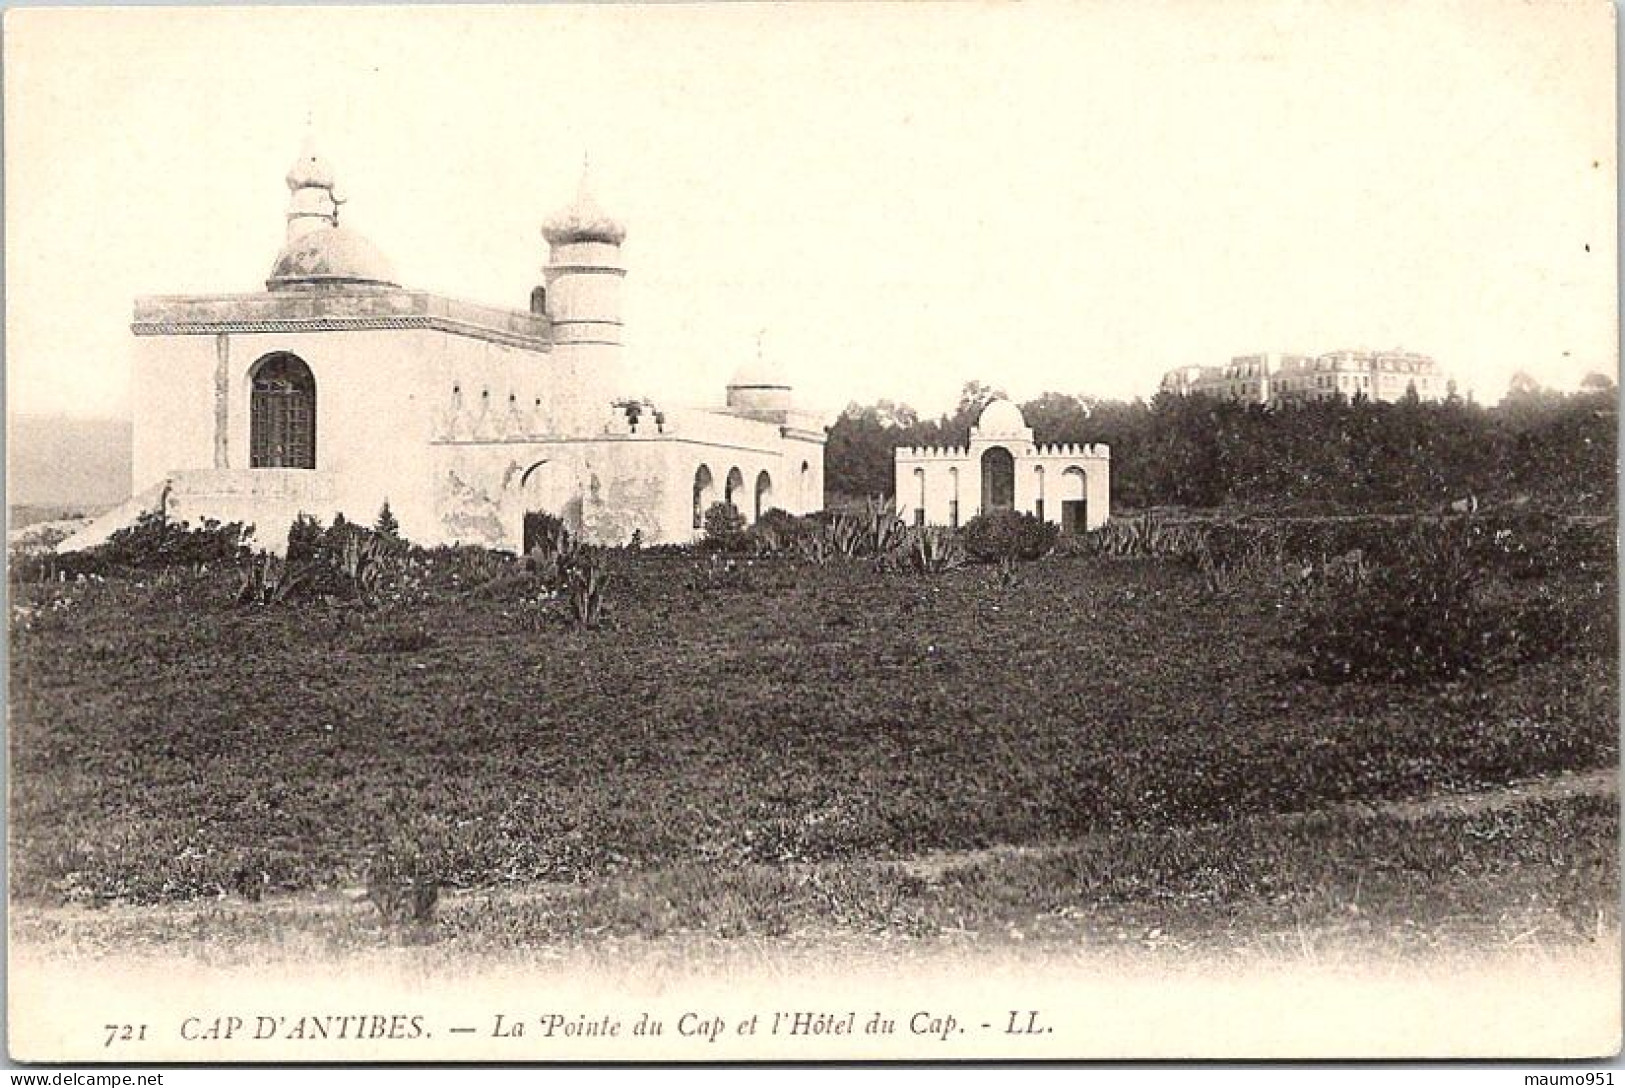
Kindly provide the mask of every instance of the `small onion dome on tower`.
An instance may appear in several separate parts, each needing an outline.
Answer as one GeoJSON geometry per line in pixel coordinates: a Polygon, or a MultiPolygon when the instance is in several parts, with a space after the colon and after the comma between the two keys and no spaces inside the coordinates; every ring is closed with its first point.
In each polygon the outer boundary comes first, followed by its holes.
{"type": "Polygon", "coordinates": [[[335,188],[334,173],[331,164],[316,148],[312,137],[307,133],[303,147],[286,175],[285,180],[290,192],[296,192],[303,188],[313,188],[331,190],[335,188]]]}
{"type": "Polygon", "coordinates": [[[981,412],[976,427],[976,436],[980,438],[1017,438],[1030,440],[1032,432],[1025,422],[1023,414],[1018,406],[1006,399],[997,399],[988,403],[981,412]]]}
{"type": "Polygon", "coordinates": [[[315,148],[308,134],[305,145],[284,178],[290,191],[286,243],[276,259],[266,288],[274,290],[364,286],[399,287],[391,263],[361,234],[338,225],[338,212],[343,200],[337,195],[332,165],[315,148]]]}
{"type": "Polygon", "coordinates": [[[542,235],[549,245],[557,246],[581,243],[596,243],[618,246],[623,243],[627,233],[625,226],[602,209],[593,195],[588,168],[584,165],[575,200],[572,204],[549,217],[543,224],[542,235]]]}

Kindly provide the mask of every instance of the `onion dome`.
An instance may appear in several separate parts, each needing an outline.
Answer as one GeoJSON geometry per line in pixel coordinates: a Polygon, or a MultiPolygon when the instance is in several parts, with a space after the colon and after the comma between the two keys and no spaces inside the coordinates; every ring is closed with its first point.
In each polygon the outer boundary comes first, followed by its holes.
{"type": "Polygon", "coordinates": [[[333,169],[330,162],[316,150],[312,137],[307,134],[304,146],[287,173],[285,182],[291,193],[303,188],[333,189],[335,185],[333,169]]]}
{"type": "Polygon", "coordinates": [[[546,220],[542,229],[543,238],[553,246],[580,243],[597,243],[620,246],[626,237],[626,227],[603,210],[596,200],[591,190],[588,170],[584,166],[575,201],[546,220]]]}
{"type": "Polygon", "coordinates": [[[271,290],[333,286],[362,286],[399,287],[392,265],[371,242],[358,233],[347,228],[333,226],[306,232],[288,241],[276,259],[267,286],[271,290]]]}
{"type": "Polygon", "coordinates": [[[341,198],[336,194],[334,171],[329,161],[316,150],[308,132],[303,148],[284,178],[290,191],[286,242],[276,259],[266,286],[271,290],[361,286],[398,287],[391,264],[364,236],[338,225],[341,198]]]}

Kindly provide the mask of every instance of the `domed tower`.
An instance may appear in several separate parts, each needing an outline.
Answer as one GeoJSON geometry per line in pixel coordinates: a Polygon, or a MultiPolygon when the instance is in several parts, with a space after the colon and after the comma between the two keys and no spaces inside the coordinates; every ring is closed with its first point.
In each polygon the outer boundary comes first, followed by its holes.
{"type": "Polygon", "coordinates": [[[545,272],[545,311],[551,322],[554,364],[567,372],[572,387],[580,391],[579,418],[582,427],[595,430],[619,388],[622,338],[622,290],[626,270],[620,251],[627,229],[599,206],[593,194],[585,165],[574,203],[547,219],[541,231],[551,250],[545,272]]]}
{"type": "Polygon", "coordinates": [[[730,412],[760,419],[784,422],[793,408],[793,388],[781,368],[764,357],[759,336],[755,359],[742,365],[735,373],[727,385],[726,404],[730,412]]]}
{"type": "Polygon", "coordinates": [[[305,145],[284,179],[290,191],[286,243],[278,255],[266,285],[271,291],[331,288],[398,288],[391,263],[363,236],[339,225],[339,209],[343,201],[337,194],[333,170],[328,160],[316,151],[308,134],[305,145]]]}

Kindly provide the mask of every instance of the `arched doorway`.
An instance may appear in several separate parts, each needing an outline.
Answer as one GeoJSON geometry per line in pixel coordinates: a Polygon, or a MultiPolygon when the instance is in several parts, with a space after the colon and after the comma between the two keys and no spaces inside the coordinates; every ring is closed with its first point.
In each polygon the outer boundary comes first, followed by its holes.
{"type": "Polygon", "coordinates": [[[1087,481],[1085,472],[1077,466],[1070,466],[1063,472],[1061,492],[1062,512],[1062,532],[1068,535],[1077,535],[1088,532],[1087,494],[1087,481]]]}
{"type": "Polygon", "coordinates": [[[279,352],[264,357],[255,364],[250,373],[251,394],[250,417],[250,464],[252,468],[285,468],[314,469],[316,464],[316,387],[312,372],[304,361],[291,353],[279,352]]]}
{"type": "Polygon", "coordinates": [[[703,528],[705,511],[715,502],[715,486],[713,477],[708,467],[703,464],[698,467],[695,476],[693,490],[693,528],[697,530],[703,528]]]}
{"type": "Polygon", "coordinates": [[[771,508],[772,492],[772,483],[769,474],[765,470],[760,472],[756,480],[754,498],[754,519],[759,520],[765,511],[771,508]]]}
{"type": "Polygon", "coordinates": [[[999,509],[1011,509],[1014,505],[1015,468],[1013,455],[1003,446],[993,446],[984,453],[981,460],[982,484],[982,509],[984,513],[999,509]]]}

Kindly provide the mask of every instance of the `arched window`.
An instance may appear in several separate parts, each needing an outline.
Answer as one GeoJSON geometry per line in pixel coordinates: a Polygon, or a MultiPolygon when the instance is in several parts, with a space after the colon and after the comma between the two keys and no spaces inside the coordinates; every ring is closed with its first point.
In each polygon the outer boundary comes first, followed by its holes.
{"type": "Polygon", "coordinates": [[[278,352],[264,357],[255,364],[250,373],[251,393],[250,418],[250,464],[252,468],[285,468],[314,469],[316,465],[316,388],[313,374],[303,360],[290,353],[278,352]]]}
{"type": "Polygon", "coordinates": [[[1036,495],[1034,509],[1035,516],[1041,521],[1045,519],[1045,471],[1043,465],[1037,465],[1035,469],[1036,495]]]}
{"type": "Polygon", "coordinates": [[[714,479],[708,467],[703,464],[698,467],[695,476],[693,490],[693,529],[703,529],[705,512],[714,501],[715,491],[714,479]]]}
{"type": "Polygon", "coordinates": [[[764,512],[771,508],[772,492],[772,484],[769,474],[765,470],[760,472],[756,480],[755,489],[754,518],[759,520],[764,512]]]}
{"type": "Polygon", "coordinates": [[[546,286],[538,286],[533,289],[530,298],[530,312],[535,315],[546,316],[546,286]]]}
{"type": "Polygon", "coordinates": [[[744,478],[740,468],[734,467],[729,472],[725,483],[724,500],[728,505],[733,506],[736,510],[740,509],[740,501],[744,487],[744,478]]]}
{"type": "Polygon", "coordinates": [[[920,526],[925,525],[926,509],[926,489],[927,485],[925,469],[917,467],[914,471],[916,487],[914,518],[915,525],[920,526]]]}
{"type": "Polygon", "coordinates": [[[950,490],[949,511],[949,523],[951,527],[958,528],[960,520],[959,475],[958,466],[949,467],[950,490]]]}
{"type": "Polygon", "coordinates": [[[811,475],[809,462],[804,460],[801,465],[798,485],[799,513],[805,513],[814,508],[814,497],[811,493],[811,475]]]}

